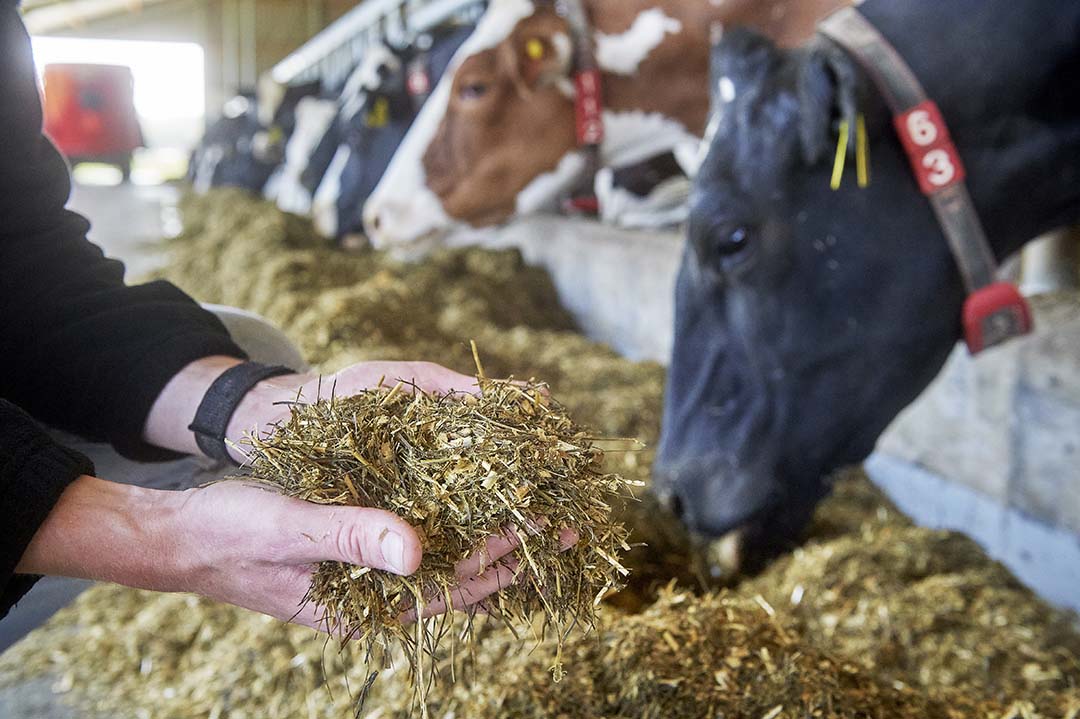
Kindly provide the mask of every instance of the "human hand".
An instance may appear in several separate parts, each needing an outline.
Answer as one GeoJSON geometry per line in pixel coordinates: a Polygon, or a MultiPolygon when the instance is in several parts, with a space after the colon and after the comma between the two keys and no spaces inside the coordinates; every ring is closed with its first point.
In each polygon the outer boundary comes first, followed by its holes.
{"type": "MultiPolygon", "coordinates": [[[[400,380],[423,391],[441,394],[479,392],[477,379],[429,362],[372,361],[355,364],[329,376],[307,375],[286,375],[261,382],[241,403],[230,425],[229,437],[241,426],[267,428],[289,417],[288,403],[297,400],[310,402],[331,396],[349,396],[381,385],[393,387],[400,380]]],[[[507,556],[521,544],[520,529],[508,526],[485,542],[485,547],[459,564],[455,571],[460,584],[450,592],[451,604],[448,608],[445,596],[432,597],[423,607],[421,617],[426,618],[454,610],[461,610],[478,603],[516,581],[518,577],[518,560],[507,556]]],[[[560,545],[565,551],[578,542],[576,530],[565,529],[560,532],[560,545]]],[[[418,619],[416,609],[409,609],[400,616],[407,624],[418,619]]],[[[546,522],[541,517],[527,532],[537,532],[546,522]]],[[[234,441],[230,451],[239,455],[241,450],[234,441]]]]}
{"type": "MultiPolygon", "coordinates": [[[[226,431],[230,453],[236,461],[243,462],[246,458],[241,448],[245,435],[251,433],[265,434],[278,422],[289,417],[289,404],[297,401],[312,402],[330,397],[333,391],[339,396],[346,396],[379,386],[380,379],[392,387],[400,380],[412,383],[425,391],[441,393],[479,391],[475,379],[429,362],[392,362],[375,361],[358,363],[326,377],[313,373],[283,375],[259,382],[241,400],[232,415],[226,431]]],[[[169,381],[152,405],[143,430],[143,438],[151,445],[187,454],[201,454],[194,435],[189,426],[202,399],[213,382],[224,372],[243,361],[234,357],[214,356],[192,362],[169,381]]]]}
{"type": "MultiPolygon", "coordinates": [[[[485,547],[458,564],[454,570],[459,584],[449,592],[450,606],[443,595],[432,597],[423,605],[419,618],[428,618],[452,611],[461,611],[475,605],[482,605],[485,599],[517,582],[521,575],[519,574],[520,560],[510,554],[522,544],[521,530],[515,526],[509,526],[486,540],[485,547]]],[[[563,528],[559,535],[560,551],[567,551],[579,542],[580,535],[574,528],[563,528]]],[[[418,615],[416,607],[404,611],[399,618],[402,623],[408,624],[417,621],[418,615]]],[[[541,519],[533,524],[528,530],[531,535],[547,527],[547,520],[541,519]]]]}
{"type": "MultiPolygon", "coordinates": [[[[335,561],[407,575],[416,571],[421,561],[422,545],[412,526],[389,511],[367,508],[318,505],[282,496],[262,485],[237,481],[221,483],[186,492],[178,518],[183,556],[185,590],[317,629],[325,629],[324,609],[311,604],[302,605],[318,562],[335,561]]],[[[449,591],[453,603],[448,607],[444,597],[435,597],[423,606],[423,618],[476,605],[516,581],[518,560],[510,555],[522,543],[522,532],[514,526],[486,539],[484,548],[459,563],[455,572],[461,584],[449,591]]],[[[564,551],[578,542],[578,533],[566,528],[559,536],[564,551]]],[[[400,617],[404,624],[417,620],[416,610],[407,610],[400,617]]],[[[528,530],[534,534],[547,524],[541,519],[528,530]]]]}
{"type": "MultiPolygon", "coordinates": [[[[270,432],[276,423],[288,418],[293,401],[312,402],[332,395],[347,396],[382,385],[394,386],[400,380],[423,391],[445,394],[455,392],[474,393],[480,390],[475,379],[430,362],[370,362],[357,363],[332,375],[321,377],[315,373],[283,375],[260,382],[241,400],[226,430],[232,455],[239,461],[245,461],[241,443],[245,434],[270,432]]],[[[259,555],[232,557],[253,571],[246,584],[238,579],[229,590],[229,581],[223,578],[216,584],[206,578],[213,576],[214,561],[204,562],[200,581],[208,585],[201,593],[283,618],[293,617],[297,609],[295,602],[306,593],[314,560],[304,552],[289,554],[289,558],[259,555]],[[268,604],[267,586],[290,587],[281,597],[268,604]],[[297,576],[307,576],[299,594],[297,576]],[[287,617],[281,614],[291,608],[287,617]]],[[[160,446],[190,452],[196,450],[192,433],[186,429],[197,403],[211,382],[222,372],[241,360],[225,357],[215,357],[197,361],[180,373],[163,391],[147,420],[146,439],[160,446]]],[[[489,539],[485,551],[461,563],[457,573],[462,583],[451,592],[451,608],[459,609],[479,602],[517,579],[517,567],[514,558],[499,561],[520,544],[517,532],[505,532],[489,539]]],[[[264,492],[261,503],[295,502],[317,512],[339,512],[336,522],[346,513],[359,519],[355,512],[380,512],[368,508],[320,507],[275,495],[267,488],[254,489],[249,485],[246,490],[264,492]]],[[[248,531],[230,539],[243,547],[246,535],[266,538],[244,523],[254,519],[238,507],[233,507],[239,520],[207,513],[192,515],[195,522],[199,516],[213,517],[227,526],[236,521],[248,531]]],[[[447,611],[445,598],[438,597],[425,604],[422,614],[426,617],[447,611]]],[[[408,547],[420,547],[414,531],[400,520],[396,520],[408,547]]],[[[192,491],[196,507],[215,492],[225,492],[215,486],[192,491]]],[[[564,547],[572,546],[578,539],[573,530],[564,530],[561,540],[564,547]]],[[[302,612],[295,621],[311,624],[316,615],[302,612]]],[[[338,527],[328,536],[337,537],[348,530],[361,535],[361,530],[338,527]]],[[[415,620],[415,611],[405,611],[403,621],[415,620]]],[[[381,513],[382,529],[393,516],[381,513]]],[[[310,540],[303,548],[311,551],[310,540]]],[[[407,566],[402,574],[415,570],[407,566]]]]}
{"type": "MultiPolygon", "coordinates": [[[[392,513],[377,509],[317,505],[285,497],[262,485],[233,481],[180,492],[150,490],[83,476],[70,485],[38,531],[15,570],[22,574],[46,574],[107,581],[148,590],[193,593],[318,629],[324,628],[322,608],[304,602],[315,566],[321,561],[338,561],[408,575],[418,568],[423,550],[414,529],[392,513]]],[[[484,552],[467,558],[456,568],[463,585],[452,591],[454,609],[480,602],[512,581],[500,561],[518,545],[516,532],[488,539],[484,552]]],[[[425,605],[424,617],[447,611],[442,599],[425,605]]]]}
{"type": "MultiPolygon", "coordinates": [[[[176,520],[183,589],[292,622],[320,629],[325,627],[323,609],[312,604],[302,605],[318,562],[335,561],[406,575],[413,573],[420,566],[422,545],[412,526],[389,511],[367,508],[318,505],[282,496],[266,486],[236,481],[216,484],[184,492],[176,520]]],[[[451,592],[456,610],[483,601],[513,581],[502,560],[520,544],[516,531],[489,538],[483,551],[461,562],[456,570],[463,583],[451,592]]],[[[448,611],[443,600],[435,600],[425,607],[424,617],[448,611]]],[[[402,621],[412,621],[416,615],[405,614],[402,621]]]]}

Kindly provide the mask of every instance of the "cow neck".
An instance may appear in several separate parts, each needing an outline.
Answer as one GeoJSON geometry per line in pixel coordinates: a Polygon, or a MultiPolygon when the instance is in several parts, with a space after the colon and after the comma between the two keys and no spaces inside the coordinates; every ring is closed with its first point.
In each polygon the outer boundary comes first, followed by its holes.
{"type": "Polygon", "coordinates": [[[963,312],[965,339],[972,354],[1032,331],[1031,310],[1014,285],[996,280],[998,267],[993,251],[967,189],[963,165],[938,106],[927,95],[918,79],[897,51],[855,7],[849,7],[836,12],[820,23],[819,32],[849,53],[865,71],[891,109],[896,130],[922,192],[928,198],[957,265],[968,295],[963,312]]]}
{"type": "Polygon", "coordinates": [[[583,155],[584,167],[578,187],[573,191],[569,203],[575,209],[595,213],[598,209],[594,191],[595,177],[601,168],[601,149],[604,139],[603,109],[601,72],[594,51],[591,24],[582,0],[555,0],[556,12],[567,21],[570,32],[575,93],[576,139],[579,152],[583,155]]]}

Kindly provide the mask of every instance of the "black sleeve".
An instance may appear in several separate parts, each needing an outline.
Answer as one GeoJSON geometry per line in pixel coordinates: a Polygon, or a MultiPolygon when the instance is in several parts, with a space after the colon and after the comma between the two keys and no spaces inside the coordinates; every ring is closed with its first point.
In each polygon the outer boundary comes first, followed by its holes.
{"type": "Polygon", "coordinates": [[[0,535],[0,619],[29,589],[39,577],[14,574],[14,570],[34,535],[67,486],[80,475],[94,473],[94,466],[84,455],[59,445],[28,415],[10,403],[0,398],[0,514],[4,521],[4,528],[0,535]]]}
{"type": "Polygon", "coordinates": [[[104,257],[102,251],[86,239],[87,221],[64,208],[71,189],[66,163],[42,132],[42,115],[29,40],[13,0],[0,0],[0,396],[17,404],[41,422],[96,440],[108,441],[130,457],[161,457],[141,442],[141,431],[153,402],[167,382],[188,363],[210,355],[244,356],[221,323],[173,285],[161,282],[129,287],[123,283],[124,265],[104,257]]]}

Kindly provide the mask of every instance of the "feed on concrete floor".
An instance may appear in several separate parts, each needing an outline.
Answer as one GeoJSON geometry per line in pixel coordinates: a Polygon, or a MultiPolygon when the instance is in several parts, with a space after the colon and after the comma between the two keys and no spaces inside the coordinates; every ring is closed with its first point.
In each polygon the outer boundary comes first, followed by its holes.
{"type": "MultiPolygon", "coordinates": [[[[831,497],[819,507],[805,547],[724,593],[704,587],[690,569],[691,546],[652,504],[631,502],[623,512],[634,548],[627,556],[629,586],[603,605],[597,632],[569,639],[564,648],[568,675],[556,686],[548,672],[552,638],[526,632],[526,652],[499,625],[478,621],[476,648],[455,658],[461,663],[456,682],[439,682],[428,695],[432,717],[526,716],[693,717],[706,715],[768,719],[867,717],[943,716],[952,719],[1077,719],[1080,715],[1079,636],[1069,616],[1047,607],[972,543],[954,534],[913,527],[859,472],[838,479],[831,497]]],[[[345,257],[321,246],[303,222],[240,194],[224,193],[188,203],[189,235],[179,241],[169,277],[204,300],[239,304],[272,317],[320,364],[329,369],[360,358],[431,359],[468,373],[473,366],[468,339],[480,342],[489,376],[543,377],[576,418],[602,436],[638,437],[651,446],[656,442],[663,375],[658,365],[632,363],[574,333],[545,274],[523,266],[516,253],[472,250],[439,254],[428,264],[410,268],[376,255],[345,257]],[[254,283],[281,282],[280,291],[254,283]]],[[[49,674],[74,702],[100,709],[104,716],[191,717],[352,717],[367,676],[354,646],[340,650],[307,630],[187,595],[153,595],[116,587],[95,588],[18,647],[0,657],[0,676],[49,674]]],[[[375,681],[362,715],[374,719],[409,717],[408,677],[402,660],[375,681]]],[[[648,478],[649,450],[608,453],[609,468],[628,477],[648,478]]]]}

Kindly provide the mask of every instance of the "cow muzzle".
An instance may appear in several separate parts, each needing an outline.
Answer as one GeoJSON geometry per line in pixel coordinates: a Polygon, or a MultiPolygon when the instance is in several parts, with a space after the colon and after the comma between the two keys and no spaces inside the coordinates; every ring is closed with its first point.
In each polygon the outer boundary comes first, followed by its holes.
{"type": "Polygon", "coordinates": [[[425,250],[437,245],[447,235],[454,225],[437,196],[428,189],[424,188],[407,196],[374,198],[366,205],[364,213],[364,227],[374,248],[388,250],[412,248],[425,250]]]}
{"type": "Polygon", "coordinates": [[[657,478],[656,493],[661,501],[681,522],[691,534],[702,567],[712,580],[723,582],[738,576],[758,573],[774,557],[796,546],[813,512],[819,495],[802,496],[806,493],[785,491],[771,473],[721,467],[713,463],[697,466],[685,466],[675,472],[667,468],[657,478]]]}

